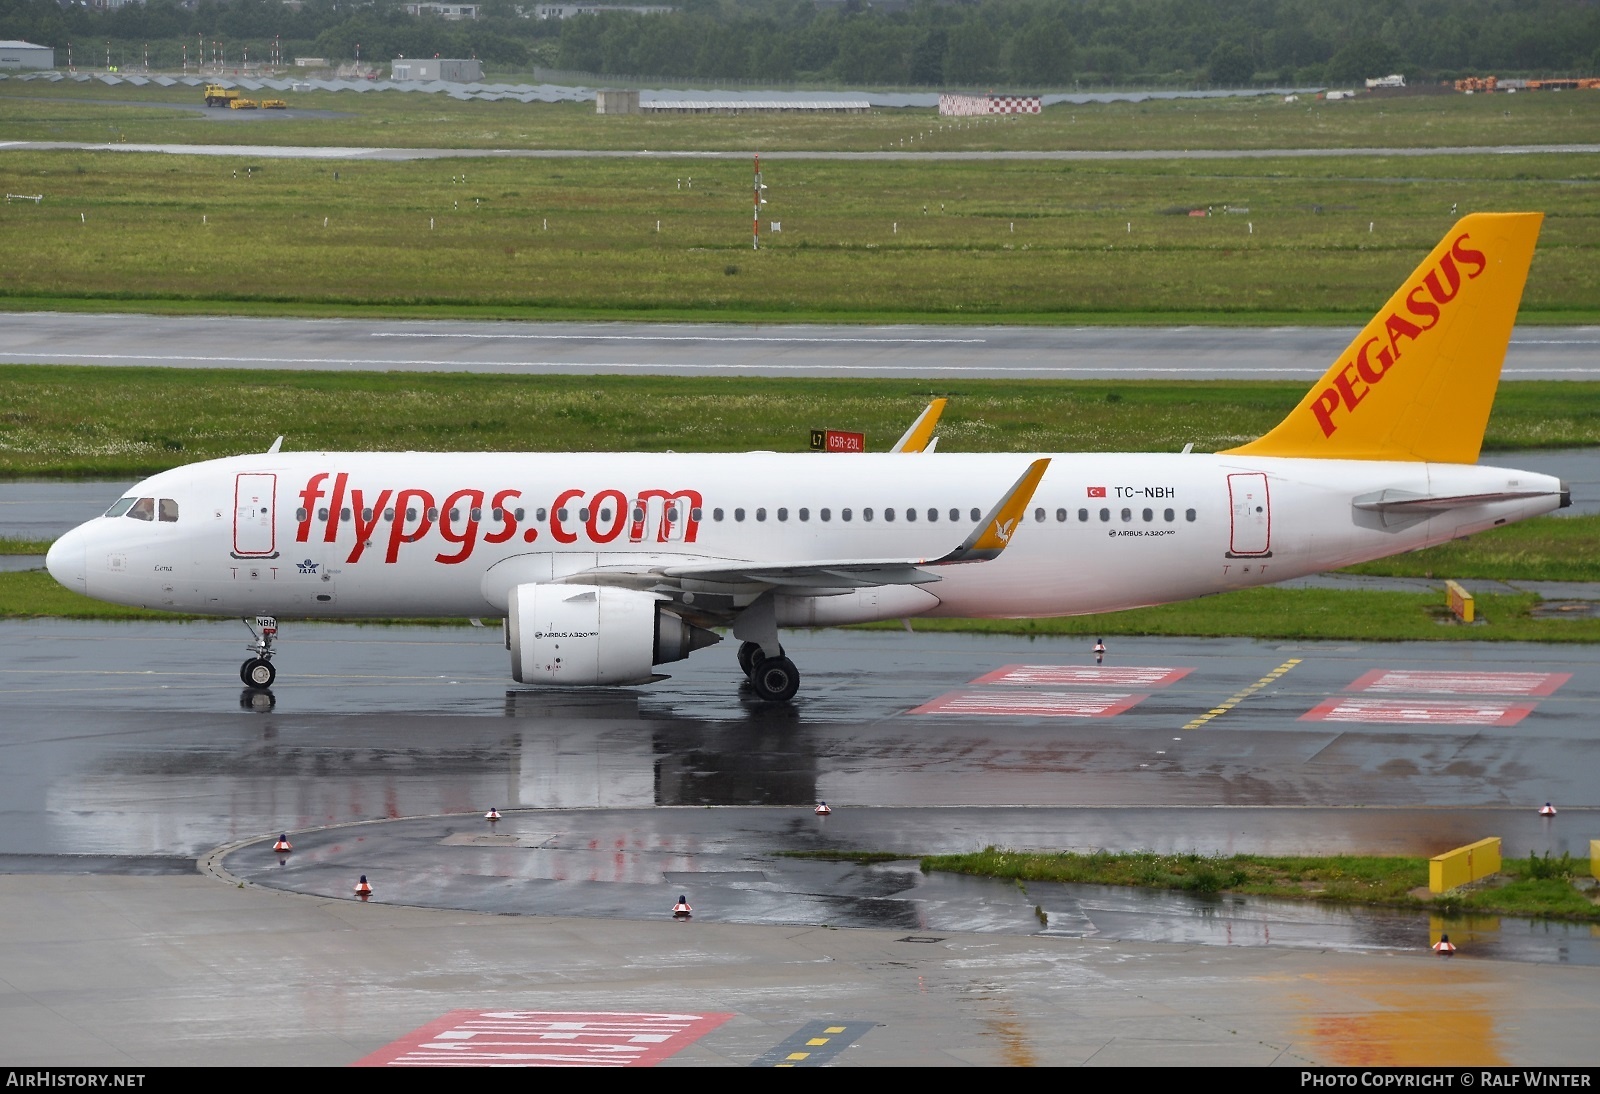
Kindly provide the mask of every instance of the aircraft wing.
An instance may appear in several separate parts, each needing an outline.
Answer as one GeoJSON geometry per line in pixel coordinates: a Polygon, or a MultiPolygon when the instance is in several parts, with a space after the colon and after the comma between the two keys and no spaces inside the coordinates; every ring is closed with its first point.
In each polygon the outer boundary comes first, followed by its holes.
{"type": "Polygon", "coordinates": [[[954,564],[987,561],[999,556],[1011,538],[1049,464],[1049,459],[1036,459],[956,548],[937,558],[850,559],[789,561],[718,560],[699,562],[672,562],[635,568],[599,567],[568,576],[565,581],[645,579],[676,584],[688,582],[710,585],[758,585],[792,590],[803,595],[807,589],[822,595],[828,590],[894,585],[917,585],[939,581],[940,577],[928,569],[954,564]]]}

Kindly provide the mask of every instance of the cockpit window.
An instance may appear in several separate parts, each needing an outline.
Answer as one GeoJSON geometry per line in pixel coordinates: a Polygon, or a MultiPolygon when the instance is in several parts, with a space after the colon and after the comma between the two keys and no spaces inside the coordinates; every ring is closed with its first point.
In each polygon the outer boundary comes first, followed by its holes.
{"type": "Polygon", "coordinates": [[[108,517],[119,517],[125,514],[130,507],[134,504],[137,499],[132,497],[126,497],[118,500],[104,515],[108,517]]]}
{"type": "Polygon", "coordinates": [[[155,498],[139,498],[126,514],[130,518],[146,521],[153,521],[155,517],[155,498]]]}
{"type": "Polygon", "coordinates": [[[159,521],[164,522],[177,522],[179,518],[179,508],[176,500],[163,498],[159,500],[159,521]]]}

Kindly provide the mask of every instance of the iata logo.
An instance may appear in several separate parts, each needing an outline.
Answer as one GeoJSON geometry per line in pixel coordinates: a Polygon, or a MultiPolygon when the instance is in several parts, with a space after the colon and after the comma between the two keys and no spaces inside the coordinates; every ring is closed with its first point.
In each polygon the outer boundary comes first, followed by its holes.
{"type": "Polygon", "coordinates": [[[1475,280],[1488,268],[1485,253],[1464,246],[1470,235],[1463,233],[1440,260],[1438,266],[1423,277],[1422,283],[1406,293],[1404,305],[1406,316],[1392,310],[1383,320],[1384,335],[1367,338],[1357,349],[1354,359],[1344,364],[1333,377],[1332,385],[1319,394],[1311,409],[1325,436],[1331,437],[1338,427],[1334,420],[1334,413],[1341,410],[1353,412],[1371,391],[1402,358],[1402,340],[1416,341],[1440,323],[1443,308],[1456,299],[1462,286],[1462,267],[1467,267],[1466,280],[1475,280]]]}
{"type": "Polygon", "coordinates": [[[309,558],[301,562],[295,564],[299,573],[304,574],[316,574],[320,565],[309,558]]]}

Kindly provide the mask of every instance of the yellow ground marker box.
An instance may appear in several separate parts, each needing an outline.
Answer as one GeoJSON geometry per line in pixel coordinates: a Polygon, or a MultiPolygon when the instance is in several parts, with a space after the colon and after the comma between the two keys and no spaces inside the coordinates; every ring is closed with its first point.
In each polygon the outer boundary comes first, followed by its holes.
{"type": "Polygon", "coordinates": [[[1499,872],[1502,864],[1500,837],[1491,837],[1444,853],[1429,860],[1429,888],[1432,893],[1439,894],[1499,872]]]}

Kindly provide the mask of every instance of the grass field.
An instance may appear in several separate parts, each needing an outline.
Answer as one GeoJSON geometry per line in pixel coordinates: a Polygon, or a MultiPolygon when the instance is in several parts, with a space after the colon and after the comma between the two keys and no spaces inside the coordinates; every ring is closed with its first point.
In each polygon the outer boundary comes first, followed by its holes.
{"type": "Polygon", "coordinates": [[[8,192],[44,195],[44,201],[0,205],[0,247],[29,259],[0,269],[0,307],[261,313],[835,321],[1349,323],[1372,313],[1455,221],[1452,211],[1536,209],[1548,215],[1523,302],[1523,322],[1600,321],[1600,169],[1591,155],[1161,161],[767,162],[762,250],[751,250],[750,163],[642,159],[434,160],[404,163],[197,157],[77,151],[0,151],[8,192]]]}
{"type": "Polygon", "coordinates": [[[1199,893],[1231,892],[1282,899],[1423,909],[1450,914],[1464,912],[1600,922],[1600,904],[1572,884],[1574,878],[1587,874],[1587,861],[1531,855],[1526,859],[1504,859],[1502,873],[1484,883],[1436,896],[1427,893],[1428,861],[1420,858],[1365,856],[1320,857],[1161,855],[1150,853],[1037,854],[991,849],[969,854],[922,857],[922,869],[1035,882],[1081,883],[1168,889],[1199,893]]]}
{"type": "Polygon", "coordinates": [[[1483,146],[1593,142],[1600,120],[1600,92],[1470,96],[1450,94],[1284,102],[1277,96],[1051,106],[1036,116],[942,120],[932,108],[881,109],[862,115],[747,114],[734,116],[596,115],[593,103],[460,102],[435,94],[313,92],[286,94],[291,112],[200,110],[200,88],[0,81],[0,140],[476,148],[535,148],[618,150],[738,150],[937,151],[1241,149],[1483,146]]]}
{"type": "MultiPolygon", "coordinates": [[[[0,475],[133,476],[205,459],[263,450],[281,433],[289,450],[422,451],[804,451],[811,426],[865,431],[869,450],[885,451],[935,394],[952,398],[939,429],[941,452],[1046,451],[1176,451],[1192,441],[1197,451],[1214,451],[1259,436],[1280,420],[1304,395],[1305,385],[1297,382],[1037,381],[962,380],[935,388],[925,380],[538,376],[0,365],[0,475]]],[[[1485,450],[1600,446],[1600,383],[1527,381],[1501,387],[1488,428],[1485,450]]]]}

